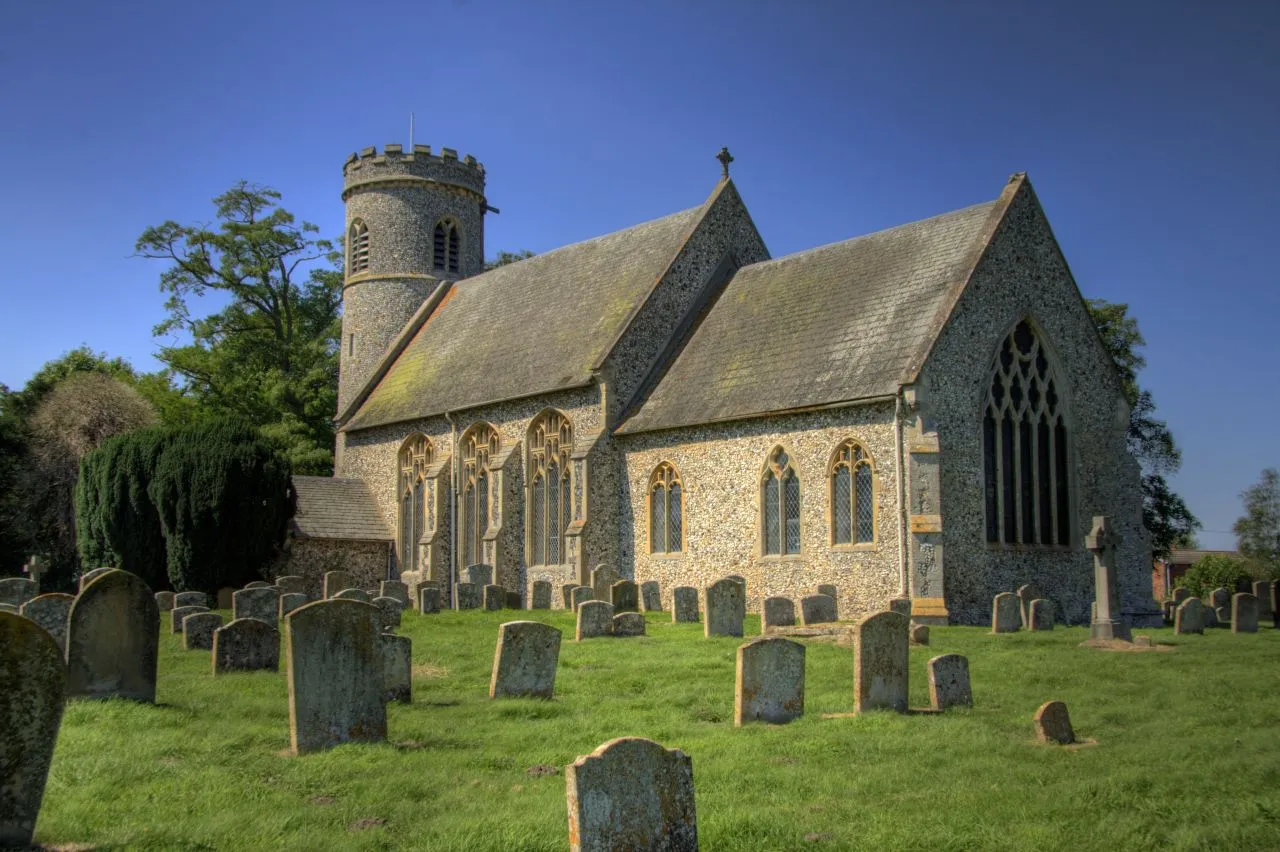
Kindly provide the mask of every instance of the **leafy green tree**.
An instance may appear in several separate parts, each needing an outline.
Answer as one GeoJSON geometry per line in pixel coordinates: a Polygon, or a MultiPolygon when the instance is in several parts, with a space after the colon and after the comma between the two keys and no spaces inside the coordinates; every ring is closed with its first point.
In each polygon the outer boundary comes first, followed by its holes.
{"type": "Polygon", "coordinates": [[[1265,575],[1280,580],[1280,473],[1274,468],[1263,469],[1259,482],[1240,493],[1246,513],[1235,522],[1233,529],[1237,537],[1237,549],[1244,557],[1257,565],[1265,575]]]}
{"type": "Polygon", "coordinates": [[[1250,575],[1244,561],[1222,554],[1206,554],[1190,567],[1185,574],[1175,581],[1175,587],[1188,589],[1192,595],[1198,597],[1207,602],[1209,593],[1216,588],[1224,587],[1233,593],[1243,585],[1247,586],[1250,581],[1250,575]]]}
{"type": "Polygon", "coordinates": [[[1151,539],[1153,555],[1158,558],[1166,556],[1173,547],[1193,534],[1200,524],[1181,497],[1169,488],[1166,477],[1179,469],[1181,462],[1180,451],[1166,423],[1154,416],[1156,408],[1152,394],[1138,386],[1137,375],[1147,362],[1139,350],[1146,345],[1136,319],[1128,314],[1128,305],[1093,299],[1087,302],[1088,309],[1105,347],[1115,363],[1130,410],[1130,420],[1127,433],[1128,448],[1142,468],[1143,520],[1151,539]]]}
{"type": "Polygon", "coordinates": [[[515,252],[503,251],[499,251],[495,257],[485,262],[484,267],[484,271],[488,271],[503,266],[523,260],[535,256],[533,251],[526,249],[522,249],[515,252]]]}
{"type": "Polygon", "coordinates": [[[317,228],[279,207],[280,192],[241,181],[214,199],[217,225],[182,225],[171,221],[146,229],[136,242],[137,255],[166,262],[159,286],[167,295],[167,318],[153,329],[156,336],[187,335],[189,343],[162,346],[158,357],[184,384],[184,390],[209,414],[242,418],[256,426],[289,457],[298,473],[328,474],[332,470],[333,418],[336,406],[342,253],[330,241],[316,238],[317,228]],[[223,308],[202,316],[195,310],[195,301],[213,293],[229,300],[223,308]]]}
{"type": "Polygon", "coordinates": [[[25,561],[29,548],[29,539],[21,524],[22,504],[15,490],[20,467],[20,461],[25,451],[22,422],[16,410],[17,395],[0,383],[0,577],[20,574],[21,566],[25,561]]]}

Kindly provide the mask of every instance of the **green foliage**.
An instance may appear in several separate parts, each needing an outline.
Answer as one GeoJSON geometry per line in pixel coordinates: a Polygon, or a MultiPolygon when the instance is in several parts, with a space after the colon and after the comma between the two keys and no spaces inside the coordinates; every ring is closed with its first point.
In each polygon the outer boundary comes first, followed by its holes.
{"type": "Polygon", "coordinates": [[[1237,537],[1237,548],[1242,555],[1258,565],[1265,574],[1273,579],[1280,579],[1280,473],[1274,468],[1263,469],[1259,482],[1240,493],[1246,513],[1235,522],[1233,529],[1237,537]]]}
{"type": "Polygon", "coordinates": [[[1203,601],[1207,601],[1210,591],[1223,586],[1233,593],[1242,586],[1246,587],[1252,578],[1244,561],[1222,554],[1206,554],[1188,569],[1186,573],[1175,581],[1175,587],[1185,588],[1203,601]]]}
{"type": "Polygon", "coordinates": [[[483,269],[487,271],[535,256],[533,251],[526,249],[522,249],[515,252],[503,251],[499,251],[497,256],[485,262],[483,269]]]}

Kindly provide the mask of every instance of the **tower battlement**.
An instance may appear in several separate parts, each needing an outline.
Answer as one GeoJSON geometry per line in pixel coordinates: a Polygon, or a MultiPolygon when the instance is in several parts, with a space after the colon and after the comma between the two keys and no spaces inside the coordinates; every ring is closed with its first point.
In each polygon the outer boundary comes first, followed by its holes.
{"type": "Polygon", "coordinates": [[[406,152],[401,144],[386,144],[380,153],[376,147],[368,147],[350,155],[343,165],[344,182],[343,199],[347,199],[352,192],[366,186],[390,183],[415,183],[424,182],[456,188],[474,194],[483,202],[485,183],[485,169],[470,153],[459,159],[456,149],[442,148],[440,154],[433,154],[430,146],[416,145],[406,152]]]}

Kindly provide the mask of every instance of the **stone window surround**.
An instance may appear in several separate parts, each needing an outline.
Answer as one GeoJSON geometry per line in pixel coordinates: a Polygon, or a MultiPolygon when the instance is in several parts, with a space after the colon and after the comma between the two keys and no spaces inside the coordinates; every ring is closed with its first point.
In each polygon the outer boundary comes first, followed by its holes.
{"type": "Polygon", "coordinates": [[[431,439],[419,431],[409,435],[401,445],[398,453],[396,498],[397,502],[397,528],[396,532],[397,556],[402,563],[402,570],[416,570],[421,560],[417,553],[421,537],[427,530],[426,516],[427,502],[425,481],[427,469],[432,465],[434,449],[431,439]],[[404,513],[404,501],[407,496],[412,503],[415,493],[422,493],[422,518],[418,519],[419,540],[407,542],[414,554],[406,560],[401,547],[405,540],[405,524],[411,521],[404,513]],[[415,492],[420,487],[422,492],[415,492]]]}
{"type": "MultiPolygon", "coordinates": [[[[839,552],[877,552],[881,546],[879,531],[879,508],[881,483],[876,463],[865,442],[855,437],[849,437],[840,442],[832,451],[827,469],[828,497],[826,520],[828,527],[828,537],[832,550],[839,552]],[[853,541],[849,543],[835,543],[835,475],[841,450],[847,447],[860,449],[866,464],[870,467],[872,480],[872,540],[868,542],[856,542],[856,510],[853,519],[853,541]]],[[[851,467],[851,486],[854,490],[854,498],[856,508],[856,479],[852,475],[856,470],[856,464],[851,467]]]]}
{"type": "Polygon", "coordinates": [[[466,248],[464,234],[456,218],[446,215],[437,220],[432,229],[432,249],[431,268],[436,272],[442,272],[446,274],[458,274],[466,248]],[[435,231],[443,229],[443,238],[445,242],[443,258],[435,252],[434,238],[435,231]],[[451,235],[456,247],[451,252],[450,241],[451,235]],[[454,270],[449,268],[450,260],[453,260],[454,270]]]}
{"type": "Polygon", "coordinates": [[[685,514],[685,497],[686,491],[682,477],[674,463],[664,459],[656,465],[649,479],[645,500],[645,520],[649,545],[649,557],[655,559],[678,559],[684,556],[687,546],[685,532],[687,526],[684,522],[685,514]],[[667,482],[668,498],[670,485],[674,484],[680,487],[679,497],[680,502],[681,534],[678,548],[674,550],[655,550],[652,535],[652,498],[654,486],[661,481],[667,482]]]}
{"type": "Polygon", "coordinates": [[[794,453],[780,443],[773,446],[767,454],[758,476],[757,499],[758,534],[757,557],[765,561],[802,561],[805,557],[804,551],[803,508],[803,487],[799,471],[796,466],[794,453]],[[796,553],[786,553],[787,528],[786,530],[785,496],[782,477],[778,475],[779,487],[779,553],[771,554],[766,552],[766,491],[767,474],[771,472],[772,461],[781,453],[787,457],[786,469],[790,469],[800,491],[797,512],[798,538],[801,545],[796,553]]]}
{"type": "MultiPolygon", "coordinates": [[[[532,568],[545,568],[570,564],[569,553],[569,535],[581,535],[582,519],[575,517],[572,506],[574,437],[572,420],[568,414],[556,408],[547,408],[531,419],[527,430],[524,487],[524,501],[525,529],[524,541],[525,557],[524,564],[532,568]],[[540,554],[535,554],[533,522],[533,492],[535,476],[540,467],[540,459],[545,463],[555,462],[559,467],[559,478],[570,490],[570,511],[559,532],[561,543],[558,562],[551,564],[543,562],[540,554]],[[549,437],[551,424],[556,424],[555,438],[548,438],[540,442],[534,438],[543,429],[549,437]],[[556,459],[543,458],[547,449],[554,446],[556,451],[556,459]]],[[[559,496],[557,510],[563,506],[563,491],[559,496]]],[[[549,501],[544,509],[550,511],[549,501]]]]}
{"type": "Polygon", "coordinates": [[[472,548],[473,562],[483,561],[484,542],[488,536],[495,513],[490,508],[491,504],[500,497],[496,478],[490,463],[501,451],[500,433],[493,425],[485,421],[477,421],[463,431],[458,441],[459,457],[461,461],[459,506],[461,521],[458,535],[465,536],[468,529],[467,518],[472,509],[465,499],[473,479],[477,488],[481,476],[486,480],[485,497],[481,524],[473,524],[474,540],[469,542],[458,541],[463,554],[467,553],[468,543],[472,548]]]}
{"type": "Polygon", "coordinates": [[[369,271],[370,265],[370,245],[371,241],[368,226],[361,218],[353,219],[349,228],[347,245],[348,253],[348,261],[347,268],[349,276],[369,271]]]}

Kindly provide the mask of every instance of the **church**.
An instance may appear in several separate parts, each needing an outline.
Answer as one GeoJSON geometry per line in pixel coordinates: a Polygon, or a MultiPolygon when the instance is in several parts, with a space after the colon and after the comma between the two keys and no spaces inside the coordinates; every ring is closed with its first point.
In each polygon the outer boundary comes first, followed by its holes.
{"type": "Polygon", "coordinates": [[[671,215],[485,271],[485,171],[479,161],[450,149],[389,145],[351,155],[343,167],[347,241],[334,478],[295,477],[298,505],[288,570],[312,578],[341,567],[367,587],[388,577],[438,586],[445,602],[467,565],[493,565],[495,580],[529,605],[534,581],[551,581],[557,608],[565,585],[589,584],[591,568],[609,564],[625,579],[660,582],[666,608],[676,585],[703,587],[728,574],[746,578],[750,611],[773,595],[798,599],[834,584],[844,620],[909,597],[914,619],[925,623],[989,624],[993,595],[1033,581],[1068,623],[1088,623],[1094,592],[1093,555],[1083,545],[1093,516],[1106,515],[1119,536],[1117,583],[1123,616],[1133,625],[1157,624],[1137,465],[1125,447],[1129,412],[1116,374],[1026,174],[1014,174],[992,199],[923,220],[774,259],[729,174],[730,155],[721,150],[721,177],[701,203],[671,215]]]}

